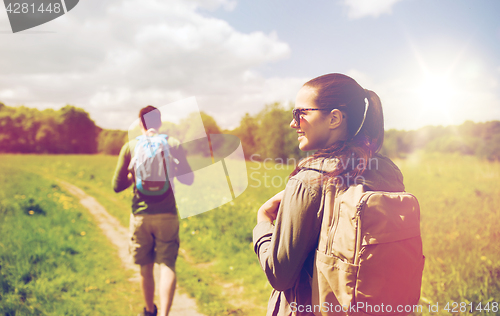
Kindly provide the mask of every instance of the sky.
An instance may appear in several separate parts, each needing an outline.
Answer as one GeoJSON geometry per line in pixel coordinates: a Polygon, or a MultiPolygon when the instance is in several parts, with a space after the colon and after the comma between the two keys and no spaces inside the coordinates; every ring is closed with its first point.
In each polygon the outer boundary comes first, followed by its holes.
{"type": "Polygon", "coordinates": [[[0,8],[0,101],[7,105],[58,109],[68,104],[85,109],[99,127],[126,130],[135,119],[140,108],[150,104],[159,107],[194,96],[201,110],[214,117],[221,127],[231,129],[237,127],[244,113],[257,114],[267,104],[278,102],[288,106],[293,101],[302,84],[311,79],[327,73],[343,73],[352,77],[365,88],[376,92],[382,100],[386,129],[415,129],[428,125],[460,124],[467,120],[481,122],[500,119],[500,1],[489,0],[170,0],[81,0],[75,8],[55,20],[18,33],[12,33],[6,10],[0,8]]]}

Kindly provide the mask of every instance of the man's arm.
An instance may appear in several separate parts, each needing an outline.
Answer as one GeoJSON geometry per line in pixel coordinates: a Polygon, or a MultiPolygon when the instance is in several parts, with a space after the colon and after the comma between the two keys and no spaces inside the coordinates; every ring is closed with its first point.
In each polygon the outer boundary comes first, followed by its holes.
{"type": "Polygon", "coordinates": [[[173,163],[174,169],[174,176],[183,184],[187,185],[191,185],[194,181],[194,174],[187,160],[186,153],[179,142],[176,146],[171,148],[171,153],[173,158],[177,159],[178,163],[173,163]]]}
{"type": "Polygon", "coordinates": [[[119,156],[118,161],[112,181],[112,185],[115,192],[121,192],[127,188],[133,183],[132,179],[127,176],[129,172],[128,167],[130,163],[131,157],[129,145],[127,142],[121,149],[119,156]]]}

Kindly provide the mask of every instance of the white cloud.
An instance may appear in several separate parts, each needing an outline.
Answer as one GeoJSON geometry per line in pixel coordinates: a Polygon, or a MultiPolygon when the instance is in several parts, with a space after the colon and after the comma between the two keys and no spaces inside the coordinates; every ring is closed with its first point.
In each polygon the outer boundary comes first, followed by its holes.
{"type": "MultiPolygon", "coordinates": [[[[215,116],[222,126],[236,126],[243,114],[263,107],[265,103],[295,97],[298,79],[265,78],[254,70],[265,64],[287,58],[291,53],[287,43],[280,41],[277,34],[259,32],[243,33],[236,30],[225,21],[211,17],[199,10],[233,9],[237,2],[229,0],[172,0],[168,1],[150,0],[101,1],[89,0],[81,3],[66,15],[34,29],[32,33],[3,34],[3,48],[0,52],[0,70],[1,101],[9,105],[21,105],[58,108],[68,103],[86,109],[100,127],[126,129],[141,107],[148,104],[161,106],[186,97],[196,96],[200,108],[215,116]],[[52,31],[55,33],[35,33],[41,31],[52,31]]],[[[0,18],[0,28],[8,27],[8,20],[0,18]]]]}
{"type": "Polygon", "coordinates": [[[388,14],[392,13],[392,7],[398,2],[403,0],[343,0],[342,4],[348,7],[348,17],[351,19],[357,19],[369,16],[377,17],[383,14],[388,14]]]}
{"type": "Polygon", "coordinates": [[[222,6],[226,11],[230,11],[234,10],[237,4],[237,1],[233,0],[186,0],[188,1],[196,4],[199,6],[209,10],[214,10],[222,6]]]}
{"type": "Polygon", "coordinates": [[[301,86],[311,78],[281,78],[277,77],[269,78],[265,78],[255,73],[250,76],[248,73],[236,79],[235,86],[245,87],[240,90],[228,91],[228,93],[210,96],[206,99],[197,100],[201,109],[214,116],[217,121],[223,126],[229,128],[233,128],[238,126],[244,113],[256,114],[262,109],[265,104],[270,104],[275,102],[279,102],[286,106],[290,102],[295,101],[295,97],[301,86]],[[221,104],[222,111],[213,111],[212,108],[203,108],[203,103],[212,104],[221,104]]]}

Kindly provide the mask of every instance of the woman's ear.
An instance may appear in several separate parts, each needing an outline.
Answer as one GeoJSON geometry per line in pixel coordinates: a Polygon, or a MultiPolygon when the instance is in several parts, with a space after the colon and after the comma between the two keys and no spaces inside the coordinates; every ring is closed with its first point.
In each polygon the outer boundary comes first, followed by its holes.
{"type": "Polygon", "coordinates": [[[335,129],[341,126],[343,121],[345,120],[345,115],[338,109],[334,109],[330,112],[329,117],[330,115],[330,121],[329,125],[330,129],[335,129]]]}

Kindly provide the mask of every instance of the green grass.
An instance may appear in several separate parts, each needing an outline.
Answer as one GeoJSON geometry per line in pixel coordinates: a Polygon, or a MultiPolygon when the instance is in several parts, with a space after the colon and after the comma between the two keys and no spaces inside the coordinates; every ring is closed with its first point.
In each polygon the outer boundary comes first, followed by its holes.
{"type": "Polygon", "coordinates": [[[123,270],[121,262],[114,253],[114,249],[93,222],[86,210],[73,198],[60,189],[57,184],[36,174],[28,173],[14,167],[14,161],[1,156],[0,165],[2,170],[0,180],[0,315],[134,315],[140,303],[140,292],[132,289],[128,279],[132,274],[123,270]]]}
{"type": "Polygon", "coordinates": [[[49,178],[57,178],[65,180],[81,188],[88,194],[96,198],[108,211],[112,215],[118,219],[123,226],[128,227],[130,212],[130,203],[132,196],[131,190],[124,191],[120,194],[116,194],[113,190],[111,184],[112,177],[116,166],[117,157],[108,155],[5,155],[4,157],[17,167],[22,168],[27,172],[34,172],[49,178]]]}
{"type": "MultiPolygon", "coordinates": [[[[471,157],[448,155],[425,155],[415,154],[407,159],[396,161],[405,176],[406,189],[417,196],[421,205],[421,224],[426,262],[423,281],[421,303],[424,307],[424,315],[428,315],[427,305],[439,303],[441,315],[449,314],[442,309],[447,302],[483,303],[500,301],[500,289],[497,281],[500,277],[500,248],[499,244],[500,210],[500,163],[484,161],[471,157]]],[[[260,205],[284,187],[285,181],[291,169],[278,164],[267,163],[265,167],[256,163],[248,163],[249,186],[245,192],[234,200],[218,208],[202,214],[181,220],[181,251],[177,267],[180,286],[197,299],[202,311],[209,315],[264,315],[271,288],[259,266],[251,245],[252,231],[256,221],[256,212],[260,205]]],[[[23,168],[70,181],[98,199],[124,226],[128,225],[131,195],[130,190],[116,195],[111,188],[111,179],[117,158],[112,156],[12,156],[1,157],[23,168]]],[[[15,177],[12,182],[25,183],[15,177]]],[[[491,311],[483,315],[496,314],[491,311]]],[[[24,275],[16,272],[12,275],[24,275]]]]}
{"type": "MultiPolygon", "coordinates": [[[[249,174],[253,171],[255,179],[262,176],[276,177],[274,184],[281,184],[273,188],[270,177],[267,184],[263,179],[260,187],[255,180],[249,180],[249,189],[233,201],[211,211],[182,220],[180,233],[181,241],[181,251],[177,268],[179,283],[189,294],[197,299],[201,311],[209,315],[260,315],[265,312],[267,300],[271,289],[260,269],[251,245],[253,227],[255,223],[257,209],[267,199],[269,194],[274,194],[283,189],[289,170],[260,170],[256,164],[249,164],[249,174]],[[277,176],[282,178],[279,182],[277,176]]],[[[117,160],[116,156],[94,155],[5,155],[1,157],[7,163],[17,166],[27,172],[35,172],[48,178],[59,178],[75,184],[94,197],[114,216],[118,218],[122,225],[128,226],[130,212],[131,188],[117,195],[111,188],[111,180],[117,160]]]]}
{"type": "MultiPolygon", "coordinates": [[[[416,195],[421,205],[421,228],[426,262],[424,272],[422,293],[423,301],[444,306],[447,302],[470,303],[475,307],[479,303],[500,302],[500,247],[499,243],[500,211],[500,163],[494,162],[482,161],[474,157],[453,155],[430,155],[416,154],[405,161],[397,161],[405,176],[406,189],[416,195]]],[[[474,315],[480,314],[474,311],[474,315]]]]}

